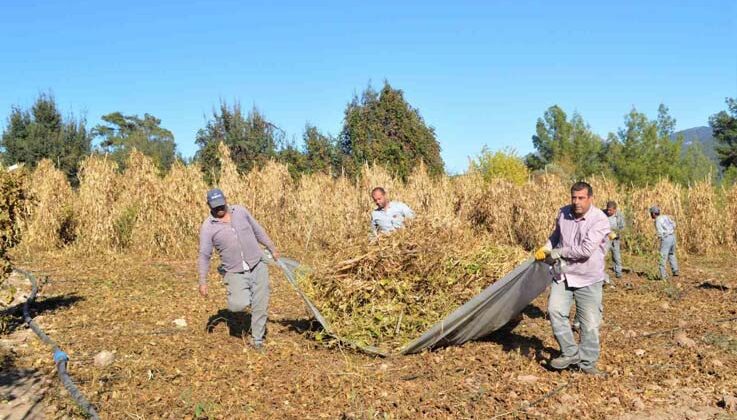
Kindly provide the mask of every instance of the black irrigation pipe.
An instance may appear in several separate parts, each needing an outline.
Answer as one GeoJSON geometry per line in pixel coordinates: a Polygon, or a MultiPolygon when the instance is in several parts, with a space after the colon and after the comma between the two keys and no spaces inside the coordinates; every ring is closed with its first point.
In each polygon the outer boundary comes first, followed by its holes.
{"type": "Polygon", "coordinates": [[[78,389],[67,371],[68,355],[60,349],[56,343],[48,336],[30,316],[29,305],[35,300],[38,289],[36,278],[32,273],[18,269],[15,270],[26,277],[32,284],[32,292],[23,305],[23,314],[25,322],[44,343],[52,347],[53,355],[53,359],[57,369],[58,375],[62,383],[76,403],[83,409],[88,416],[93,419],[99,420],[99,415],[91,404],[78,389]]]}

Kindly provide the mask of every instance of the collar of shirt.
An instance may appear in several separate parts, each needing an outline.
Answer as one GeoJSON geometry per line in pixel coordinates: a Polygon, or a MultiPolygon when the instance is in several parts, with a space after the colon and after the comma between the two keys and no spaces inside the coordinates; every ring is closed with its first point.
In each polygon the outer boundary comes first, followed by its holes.
{"type": "Polygon", "coordinates": [[[591,213],[594,209],[595,208],[592,204],[589,209],[581,218],[577,219],[576,219],[574,214],[573,211],[573,207],[574,206],[570,205],[566,207],[566,211],[564,212],[564,216],[568,219],[577,222],[586,220],[591,213]]]}
{"type": "Polygon", "coordinates": [[[385,212],[389,209],[391,202],[388,202],[385,207],[381,208],[376,207],[376,211],[381,211],[385,212]]]}
{"type": "MultiPolygon", "coordinates": [[[[227,222],[222,221],[222,220],[215,217],[210,212],[209,219],[211,223],[225,223],[227,222]]],[[[233,210],[233,209],[230,205],[228,208],[228,211],[231,215],[232,218],[233,210]]]]}

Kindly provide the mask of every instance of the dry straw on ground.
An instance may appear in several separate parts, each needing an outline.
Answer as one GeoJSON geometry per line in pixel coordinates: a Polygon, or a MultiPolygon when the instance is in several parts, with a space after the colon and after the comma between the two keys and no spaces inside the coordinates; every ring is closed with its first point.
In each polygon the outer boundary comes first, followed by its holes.
{"type": "Polygon", "coordinates": [[[489,245],[457,222],[434,221],[421,218],[414,221],[406,228],[389,235],[381,235],[376,241],[369,243],[364,236],[349,241],[329,260],[301,279],[302,286],[315,302],[337,334],[352,341],[384,348],[396,349],[413,339],[527,258],[528,254],[519,248],[489,245]]]}
{"type": "MultiPolygon", "coordinates": [[[[23,264],[53,277],[43,290],[46,298],[69,297],[70,304],[45,313],[44,326],[78,362],[72,367],[83,391],[109,418],[207,415],[211,418],[227,418],[237,412],[272,413],[276,417],[449,416],[487,418],[508,412],[535,417],[611,417],[633,411],[624,401],[643,400],[648,410],[637,410],[632,416],[648,416],[652,408],[669,406],[695,396],[703,406],[715,407],[724,390],[735,389],[736,354],[730,350],[734,322],[717,324],[712,321],[734,317],[734,287],[725,283],[734,277],[734,261],[701,256],[685,262],[677,282],[653,283],[634,273],[624,273],[633,288],[618,287],[605,293],[609,330],[602,333],[602,365],[610,375],[606,382],[569,372],[550,374],[541,362],[555,356],[555,343],[545,317],[528,314],[512,333],[459,347],[404,358],[376,361],[359,354],[327,350],[300,335],[311,321],[297,295],[275,273],[266,355],[253,353],[241,337],[248,325],[243,321],[236,338],[229,335],[222,309],[226,291],[212,281],[212,299],[203,300],[194,290],[198,227],[208,212],[203,198],[207,187],[197,166],[176,165],[162,178],[145,162],[121,176],[110,159],[97,155],[84,161],[79,189],[73,190],[44,163],[32,179],[39,203],[30,202],[31,219],[6,221],[7,231],[27,225],[25,241],[53,251],[59,243],[55,236],[70,216],[60,210],[67,192],[77,237],[67,248],[89,256],[35,252],[23,264]],[[126,208],[137,208],[127,248],[116,237],[116,223],[126,208]],[[576,398],[558,401],[556,395],[528,411],[519,411],[520,401],[535,401],[560,387],[562,375],[569,385],[565,392],[576,398]],[[101,349],[115,350],[120,356],[111,370],[100,372],[87,362],[101,349]],[[682,327],[685,321],[702,357],[695,359],[693,349],[675,346],[671,332],[682,327]],[[171,321],[185,316],[192,329],[173,329],[171,321]],[[521,375],[538,377],[536,384],[520,381],[521,375]],[[140,257],[141,247],[151,247],[153,256],[140,257]],[[633,347],[646,350],[645,356],[633,357],[633,347]],[[375,396],[390,389],[386,399],[375,396]]],[[[365,167],[362,176],[350,179],[323,174],[304,175],[296,185],[285,177],[285,167],[275,164],[243,177],[226,158],[220,182],[231,202],[249,205],[287,253],[315,267],[311,293],[333,313],[334,325],[369,343],[398,347],[508,270],[516,258],[526,256],[519,247],[535,248],[549,235],[557,209],[569,202],[569,181],[538,177],[519,187],[488,185],[477,175],[431,178],[418,171],[405,184],[380,167],[365,167]],[[408,228],[373,245],[367,242],[371,187],[385,185],[391,197],[410,203],[427,224],[408,228]],[[488,218],[474,225],[468,218],[476,211],[488,218]],[[342,324],[337,316],[351,314],[342,324]],[[508,241],[513,247],[497,246],[508,241]]],[[[641,188],[615,186],[611,180],[593,178],[597,206],[614,197],[629,218],[625,244],[630,251],[653,252],[657,245],[648,206],[657,204],[677,221],[682,255],[715,246],[737,245],[737,186],[717,192],[707,182],[682,188],[667,181],[641,188]]],[[[47,350],[31,343],[16,349],[29,365],[53,367],[37,358],[47,350]]],[[[76,410],[61,387],[51,397],[59,417],[75,415],[76,410]]],[[[544,313],[547,301],[541,295],[532,308],[544,313]]],[[[639,258],[654,267],[652,255],[639,258]]]]}

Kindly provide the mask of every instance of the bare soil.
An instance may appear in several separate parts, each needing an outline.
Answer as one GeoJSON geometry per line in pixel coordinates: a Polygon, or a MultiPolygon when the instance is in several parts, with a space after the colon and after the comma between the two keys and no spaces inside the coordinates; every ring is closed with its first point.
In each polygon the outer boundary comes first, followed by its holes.
{"type": "MultiPolygon", "coordinates": [[[[634,270],[605,290],[600,368],[609,375],[598,379],[573,370],[558,372],[547,369],[547,361],[558,354],[546,315],[546,292],[526,309],[520,321],[480,341],[411,356],[377,358],[329,343],[318,343],[312,339],[315,326],[299,298],[276,270],[271,268],[272,294],[266,353],[258,354],[248,345],[248,316],[235,317],[225,311],[225,290],[213,276],[210,297],[204,300],[197,294],[195,261],[149,260],[122,255],[86,258],[55,252],[16,262],[47,278],[35,308],[40,326],[70,355],[70,373],[104,418],[439,418],[690,418],[729,418],[736,415],[728,403],[737,393],[737,262],[727,258],[691,258],[683,263],[682,276],[670,282],[650,281],[642,270],[634,270]],[[94,366],[93,358],[102,349],[116,353],[114,364],[102,370],[94,366]],[[187,327],[177,327],[172,321],[185,318],[187,327]]],[[[37,340],[26,340],[25,345],[13,347],[13,368],[33,370],[52,384],[44,400],[48,418],[81,415],[56,379],[50,351],[37,340]]],[[[632,259],[632,265],[657,263],[632,259]]]]}

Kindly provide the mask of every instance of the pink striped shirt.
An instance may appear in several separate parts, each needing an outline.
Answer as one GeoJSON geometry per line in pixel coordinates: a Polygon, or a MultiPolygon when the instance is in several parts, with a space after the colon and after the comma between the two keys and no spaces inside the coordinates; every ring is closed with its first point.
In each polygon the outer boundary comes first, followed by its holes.
{"type": "Polygon", "coordinates": [[[611,231],[609,220],[605,213],[600,209],[592,205],[588,211],[579,219],[575,219],[571,205],[562,208],[557,218],[555,230],[549,239],[553,248],[557,248],[560,255],[567,264],[564,275],[569,287],[585,287],[601,281],[605,279],[605,261],[607,242],[607,236],[611,231]]]}

